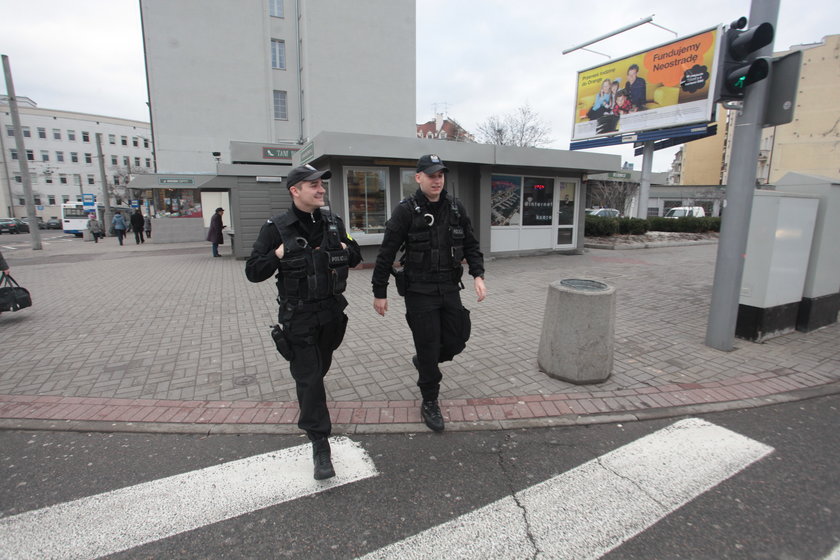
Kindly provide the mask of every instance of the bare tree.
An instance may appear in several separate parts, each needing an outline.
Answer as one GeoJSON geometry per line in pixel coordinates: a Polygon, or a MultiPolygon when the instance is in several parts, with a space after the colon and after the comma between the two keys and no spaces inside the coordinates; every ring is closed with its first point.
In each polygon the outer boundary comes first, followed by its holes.
{"type": "Polygon", "coordinates": [[[551,129],[528,104],[520,107],[513,112],[500,117],[495,115],[490,117],[477,126],[479,142],[491,144],[527,147],[540,147],[553,141],[549,136],[551,129]]]}
{"type": "Polygon", "coordinates": [[[628,204],[636,194],[639,188],[639,184],[630,182],[606,181],[593,181],[588,183],[588,188],[590,203],[593,207],[612,208],[619,210],[622,214],[626,214],[628,208],[628,204]]]}

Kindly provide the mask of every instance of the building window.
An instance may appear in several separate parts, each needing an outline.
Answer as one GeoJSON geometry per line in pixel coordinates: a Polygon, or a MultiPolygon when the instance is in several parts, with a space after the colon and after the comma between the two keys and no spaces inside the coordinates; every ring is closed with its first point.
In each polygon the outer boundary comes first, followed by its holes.
{"type": "Polygon", "coordinates": [[[21,206],[25,206],[26,204],[25,198],[19,198],[19,205],[21,206]]]}
{"type": "Polygon", "coordinates": [[[519,226],[521,222],[520,206],[521,202],[521,177],[517,176],[493,175],[491,179],[490,220],[491,226],[519,226]]]}
{"type": "Polygon", "coordinates": [[[114,145],[116,144],[116,138],[115,134],[109,134],[108,138],[109,140],[109,144],[114,145]]]}
{"type": "Polygon", "coordinates": [[[111,158],[111,164],[115,166],[118,165],[118,158],[116,155],[112,155],[111,158]]]}
{"type": "Polygon", "coordinates": [[[16,149],[12,148],[10,148],[10,156],[12,160],[17,160],[18,158],[18,153],[16,149]]]}
{"type": "Polygon", "coordinates": [[[88,174],[87,177],[87,184],[91,185],[95,184],[95,180],[94,175],[88,174]]]}
{"type": "Polygon", "coordinates": [[[14,127],[12,126],[8,126],[8,124],[6,128],[7,132],[7,136],[14,137],[14,127]]]}
{"type": "Polygon", "coordinates": [[[69,201],[69,195],[61,195],[62,199],[62,203],[68,203],[69,201]]]}
{"type": "Polygon", "coordinates": [[[92,154],[90,153],[85,153],[85,163],[90,164],[92,163],[92,154]]]}
{"type": "Polygon", "coordinates": [[[56,205],[56,199],[54,195],[48,195],[48,205],[52,206],[56,205]]]}
{"type": "Polygon", "coordinates": [[[146,158],[145,161],[145,166],[148,168],[152,167],[151,166],[151,160],[150,158],[146,158]]]}
{"type": "Polygon", "coordinates": [[[348,219],[349,229],[354,235],[363,234],[383,234],[385,229],[387,202],[387,170],[383,168],[347,168],[345,174],[348,196],[348,219]]]}
{"type": "Polygon", "coordinates": [[[62,151],[56,151],[56,160],[59,162],[63,162],[65,161],[64,156],[64,152],[62,151]]]}
{"type": "Polygon", "coordinates": [[[148,139],[144,138],[143,141],[144,148],[148,149],[149,147],[149,143],[148,139]]]}
{"type": "Polygon", "coordinates": [[[139,157],[135,157],[134,159],[134,163],[135,167],[139,167],[140,165],[140,159],[139,157]]]}
{"type": "Polygon", "coordinates": [[[41,139],[45,139],[47,138],[46,129],[42,127],[37,127],[38,137],[41,139]]]}
{"type": "MultiPolygon", "coordinates": [[[[14,178],[15,182],[20,183],[22,183],[22,176],[20,175],[15,175],[14,178]]],[[[21,200],[23,200],[22,198],[21,200]]]]}
{"type": "Polygon", "coordinates": [[[26,149],[27,160],[30,161],[34,161],[34,154],[33,150],[29,149],[27,151],[26,149]]]}
{"type": "Polygon", "coordinates": [[[30,127],[26,126],[22,126],[21,128],[23,137],[27,138],[31,137],[31,134],[30,127]]]}
{"type": "Polygon", "coordinates": [[[78,161],[78,153],[76,152],[72,152],[70,153],[71,157],[71,162],[77,163],[78,161]]]}
{"type": "Polygon", "coordinates": [[[53,183],[51,171],[50,173],[45,172],[45,183],[50,184],[52,184],[53,183]]]}
{"type": "Polygon", "coordinates": [[[287,91],[275,90],[273,91],[274,111],[274,120],[288,120],[287,99],[287,91]]]}
{"type": "Polygon", "coordinates": [[[67,184],[67,176],[64,174],[60,174],[59,176],[59,180],[60,184],[67,184]]]}
{"type": "Polygon", "coordinates": [[[82,202],[82,196],[81,194],[77,194],[76,196],[75,194],[76,202],[82,202]]]}
{"type": "Polygon", "coordinates": [[[284,70],[286,69],[286,64],[285,41],[273,39],[271,41],[271,52],[272,68],[284,70]]]}
{"type": "Polygon", "coordinates": [[[132,137],[132,143],[134,147],[139,147],[138,140],[138,138],[136,137],[132,137]]]}
{"type": "Polygon", "coordinates": [[[79,174],[74,174],[73,178],[74,180],[74,185],[79,186],[81,186],[82,182],[81,181],[81,175],[79,174]]]}
{"type": "Polygon", "coordinates": [[[42,204],[40,196],[35,196],[33,197],[34,201],[34,204],[39,206],[42,204]]]}
{"type": "Polygon", "coordinates": [[[121,185],[120,184],[120,176],[118,175],[114,175],[113,178],[113,182],[115,186],[121,185]]]}
{"type": "Polygon", "coordinates": [[[123,166],[124,164],[127,168],[130,164],[130,161],[128,156],[124,156],[123,159],[123,166]]]}
{"type": "Polygon", "coordinates": [[[90,136],[89,132],[83,131],[82,132],[82,141],[88,143],[90,142],[90,136]]]}
{"type": "Polygon", "coordinates": [[[283,0],[269,0],[269,4],[270,16],[274,17],[283,18],[284,16],[284,7],[283,0]]]}
{"type": "Polygon", "coordinates": [[[47,162],[50,160],[49,156],[49,152],[46,150],[41,150],[41,157],[43,162],[47,162]]]}
{"type": "Polygon", "coordinates": [[[54,129],[52,130],[53,134],[53,138],[56,140],[61,140],[61,130],[59,129],[54,129]]]}
{"type": "Polygon", "coordinates": [[[121,136],[121,143],[123,146],[127,146],[127,136],[121,136]]]}
{"type": "Polygon", "coordinates": [[[67,130],[68,140],[73,141],[77,140],[76,139],[76,134],[74,130],[67,130]]]}

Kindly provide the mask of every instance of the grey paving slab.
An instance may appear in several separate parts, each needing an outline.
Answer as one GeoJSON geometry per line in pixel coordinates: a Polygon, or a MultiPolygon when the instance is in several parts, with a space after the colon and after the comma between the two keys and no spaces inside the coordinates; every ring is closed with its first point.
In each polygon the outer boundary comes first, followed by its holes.
{"type": "MultiPolygon", "coordinates": [[[[244,263],[228,256],[212,259],[208,243],[119,245],[111,238],[99,244],[47,236],[42,252],[18,245],[2,248],[17,280],[31,291],[35,306],[22,312],[0,314],[0,394],[175,401],[249,401],[295,402],[295,392],[287,364],[276,352],[267,331],[276,318],[274,281],[252,284],[244,277],[244,263]]],[[[840,381],[840,327],[836,324],[808,334],[795,332],[759,344],[737,340],[733,352],[720,352],[703,345],[717,246],[705,244],[637,250],[589,249],[582,255],[548,255],[490,260],[487,264],[488,299],[478,304],[469,288],[461,294],[472,314],[473,332],[466,351],[444,366],[442,397],[447,400],[562,395],[596,392],[629,408],[662,406],[664,395],[638,402],[637,391],[686,384],[711,385],[769,372],[772,376],[800,374],[802,387],[840,381]],[[568,277],[600,280],[617,288],[614,374],[604,383],[583,388],[548,377],[539,370],[536,361],[548,284],[568,277]]],[[[410,401],[418,398],[411,358],[413,351],[402,299],[392,293],[385,318],[374,313],[370,288],[371,269],[351,270],[347,293],[349,325],[344,344],[337,350],[327,383],[329,398],[336,402],[410,401]]],[[[590,401],[579,414],[602,413],[590,401]]]]}

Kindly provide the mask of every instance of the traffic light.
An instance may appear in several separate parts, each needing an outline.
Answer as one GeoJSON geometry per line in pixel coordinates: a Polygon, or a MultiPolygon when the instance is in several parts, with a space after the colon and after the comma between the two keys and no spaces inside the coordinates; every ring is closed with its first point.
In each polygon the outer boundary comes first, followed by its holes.
{"type": "Polygon", "coordinates": [[[738,100],[743,99],[746,87],[767,77],[770,71],[770,61],[764,57],[754,58],[754,53],[773,41],[774,31],[773,25],[769,23],[762,23],[755,27],[744,29],[747,24],[747,18],[742,17],[732,23],[723,36],[717,81],[716,101],[738,100]]]}

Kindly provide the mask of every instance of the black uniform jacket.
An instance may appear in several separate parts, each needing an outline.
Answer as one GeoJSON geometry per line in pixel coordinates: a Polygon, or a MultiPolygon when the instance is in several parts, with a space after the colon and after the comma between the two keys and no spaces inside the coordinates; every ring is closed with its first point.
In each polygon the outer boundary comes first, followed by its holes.
{"type": "MultiPolygon", "coordinates": [[[[250,282],[262,282],[277,273],[277,280],[281,280],[279,272],[280,261],[274,252],[283,241],[275,224],[269,220],[261,228],[245,268],[246,276],[250,282]]],[[[311,247],[318,247],[322,245],[325,229],[325,222],[319,208],[311,214],[302,211],[293,205],[289,211],[293,213],[296,219],[291,225],[301,236],[306,239],[311,247]]],[[[361,253],[357,242],[348,236],[340,218],[335,216],[341,235],[341,241],[346,244],[349,255],[349,267],[353,268],[362,261],[361,253]]]]}
{"type": "MultiPolygon", "coordinates": [[[[395,207],[387,223],[383,241],[378,254],[372,278],[373,292],[375,298],[386,298],[389,278],[397,253],[407,239],[414,217],[414,211],[401,203],[395,207]]],[[[484,276],[483,255],[479,249],[479,243],[474,234],[471,223],[461,202],[457,201],[461,224],[464,229],[463,252],[469,267],[469,274],[474,277],[484,276]]],[[[435,224],[448,223],[440,220],[441,213],[452,211],[448,208],[444,209],[444,205],[450,205],[446,190],[442,191],[439,202],[430,204],[419,188],[414,195],[419,205],[428,209],[435,217],[435,224]]],[[[461,288],[454,282],[435,285],[413,285],[408,289],[421,293],[441,293],[457,291],[461,288]]]]}

